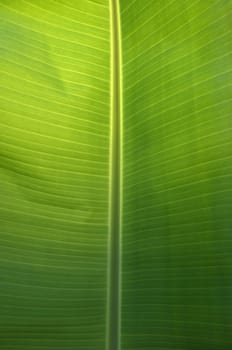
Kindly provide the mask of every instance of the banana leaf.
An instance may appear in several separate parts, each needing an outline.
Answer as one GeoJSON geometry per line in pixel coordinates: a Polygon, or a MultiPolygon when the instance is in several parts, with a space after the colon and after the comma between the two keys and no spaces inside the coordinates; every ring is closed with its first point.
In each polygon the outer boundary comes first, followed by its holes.
{"type": "Polygon", "coordinates": [[[231,124],[232,2],[228,0],[146,0],[45,0],[0,0],[0,278],[0,350],[229,350],[232,346],[232,253],[231,185],[232,181],[231,141],[231,124]]]}

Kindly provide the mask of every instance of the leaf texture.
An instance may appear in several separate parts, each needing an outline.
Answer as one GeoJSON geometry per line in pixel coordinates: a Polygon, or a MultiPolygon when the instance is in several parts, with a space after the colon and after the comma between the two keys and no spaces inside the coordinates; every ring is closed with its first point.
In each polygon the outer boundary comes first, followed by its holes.
{"type": "Polygon", "coordinates": [[[1,91],[0,103],[1,121],[1,160],[0,257],[1,289],[0,294],[0,348],[6,350],[46,349],[50,350],[97,349],[102,350],[105,346],[107,278],[108,207],[110,96],[109,86],[110,76],[110,45],[108,1],[21,1],[1,1],[0,77],[1,91]]]}
{"type": "Polygon", "coordinates": [[[121,2],[122,41],[124,90],[123,94],[124,104],[124,199],[122,243],[123,286],[122,303],[122,350],[164,350],[228,349],[232,347],[231,258],[231,230],[232,226],[231,213],[232,206],[231,193],[232,170],[231,165],[231,47],[231,1],[138,1],[121,2]]]}
{"type": "Polygon", "coordinates": [[[110,0],[32,0],[0,0],[0,188],[1,194],[0,217],[0,348],[6,350],[204,350],[229,350],[232,346],[231,221],[231,111],[231,22],[232,3],[228,0],[157,0],[110,0]]]}

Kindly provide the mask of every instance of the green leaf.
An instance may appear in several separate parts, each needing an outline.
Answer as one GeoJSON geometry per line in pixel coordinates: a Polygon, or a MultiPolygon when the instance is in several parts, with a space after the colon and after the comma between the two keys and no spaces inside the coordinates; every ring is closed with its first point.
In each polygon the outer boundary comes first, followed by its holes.
{"type": "Polygon", "coordinates": [[[228,0],[183,1],[57,0],[0,0],[0,187],[1,195],[0,218],[0,348],[4,350],[206,350],[230,350],[232,343],[231,262],[231,183],[232,179],[231,156],[231,21],[232,3],[228,0]]]}
{"type": "Polygon", "coordinates": [[[0,99],[1,123],[1,161],[0,258],[1,286],[0,349],[55,349],[105,349],[106,316],[108,233],[109,162],[110,92],[110,36],[108,2],[76,1],[23,1],[1,1],[1,95],[0,99]]]}
{"type": "Polygon", "coordinates": [[[122,262],[123,266],[122,289],[122,350],[194,350],[199,349],[226,350],[232,347],[231,258],[232,203],[231,198],[232,171],[231,154],[231,114],[232,110],[231,95],[231,56],[232,42],[231,38],[232,2],[228,1],[149,1],[121,2],[122,41],[124,89],[124,221],[122,239],[122,262]]]}

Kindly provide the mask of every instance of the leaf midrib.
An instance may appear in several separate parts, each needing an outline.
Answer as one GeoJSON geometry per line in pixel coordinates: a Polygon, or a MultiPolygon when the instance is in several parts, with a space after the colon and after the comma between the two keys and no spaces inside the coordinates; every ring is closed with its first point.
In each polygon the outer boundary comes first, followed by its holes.
{"type": "Polygon", "coordinates": [[[121,46],[121,42],[119,0],[110,0],[111,36],[111,128],[110,137],[111,143],[110,148],[111,152],[110,159],[110,182],[109,215],[109,258],[108,281],[108,296],[107,339],[106,344],[107,350],[120,350],[120,294],[121,264],[121,255],[120,251],[121,241],[121,229],[122,185],[122,99],[121,46]]]}

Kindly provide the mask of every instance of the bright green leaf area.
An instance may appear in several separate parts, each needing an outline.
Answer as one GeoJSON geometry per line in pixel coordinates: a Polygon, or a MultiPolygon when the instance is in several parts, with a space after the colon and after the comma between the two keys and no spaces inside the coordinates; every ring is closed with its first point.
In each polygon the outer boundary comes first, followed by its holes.
{"type": "Polygon", "coordinates": [[[0,291],[0,348],[4,350],[46,350],[64,350],[105,349],[106,311],[108,210],[110,95],[109,87],[110,75],[110,45],[109,12],[107,0],[99,4],[91,1],[13,1],[1,1],[0,40],[1,47],[0,70],[1,91],[0,104],[1,145],[0,160],[1,164],[0,255],[1,286],[0,291]]]}
{"type": "MultiPolygon", "coordinates": [[[[113,4],[107,0],[0,0],[0,266],[0,350],[117,350],[107,348],[109,277],[110,210],[111,169],[112,104],[115,97],[112,88],[112,26],[110,12],[113,4]]],[[[123,103],[122,150],[122,187],[115,190],[122,193],[121,265],[117,267],[121,271],[120,350],[230,350],[232,346],[232,239],[232,199],[231,124],[232,2],[228,0],[118,0],[120,5],[122,72],[121,78],[123,103]]]]}

